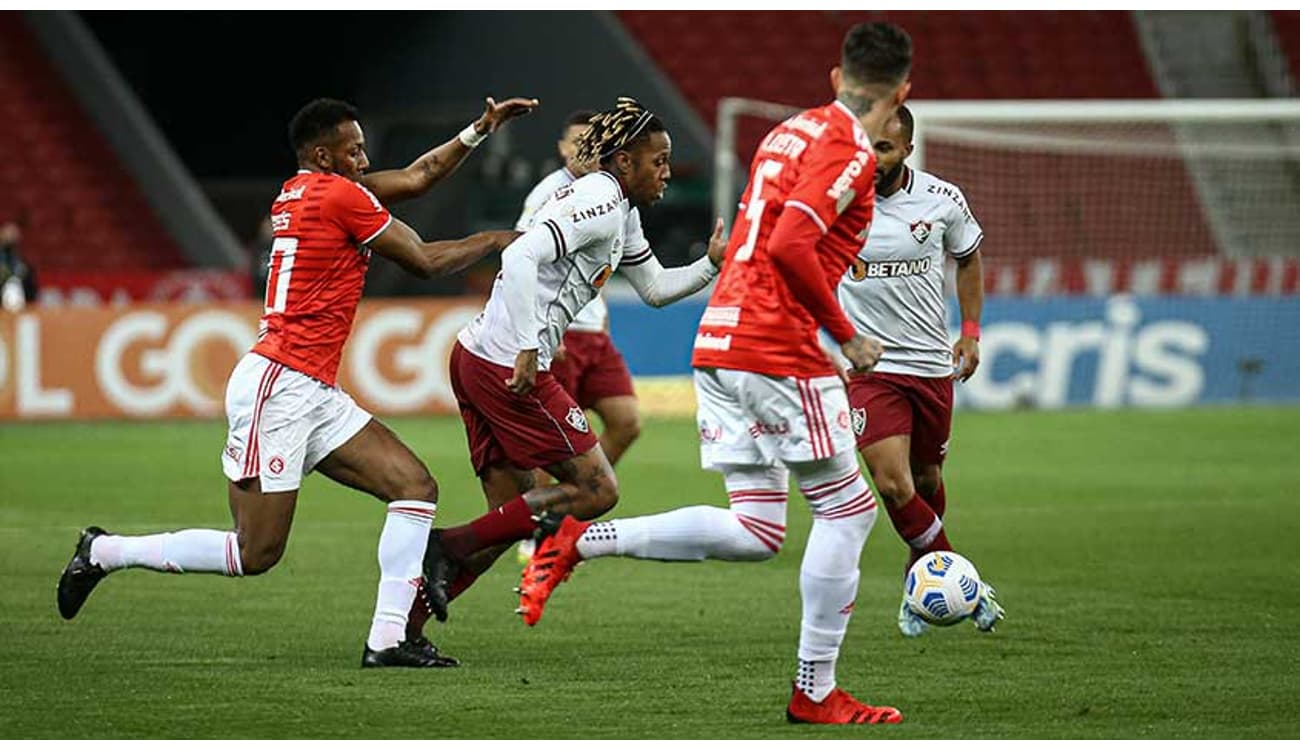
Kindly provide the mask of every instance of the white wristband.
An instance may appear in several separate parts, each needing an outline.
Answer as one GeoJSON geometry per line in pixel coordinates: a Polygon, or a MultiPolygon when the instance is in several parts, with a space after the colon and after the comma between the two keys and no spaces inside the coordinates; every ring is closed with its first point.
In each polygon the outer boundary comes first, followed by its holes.
{"type": "Polygon", "coordinates": [[[489,133],[478,133],[474,127],[474,123],[471,123],[459,133],[458,138],[465,146],[471,149],[476,147],[488,138],[489,133]]]}

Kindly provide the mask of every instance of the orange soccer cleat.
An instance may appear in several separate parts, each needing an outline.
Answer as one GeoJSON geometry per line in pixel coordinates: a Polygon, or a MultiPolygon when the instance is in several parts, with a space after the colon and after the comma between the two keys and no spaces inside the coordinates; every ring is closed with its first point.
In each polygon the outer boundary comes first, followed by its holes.
{"type": "Polygon", "coordinates": [[[861,702],[845,691],[837,687],[820,703],[814,702],[796,686],[787,709],[787,718],[790,723],[833,724],[859,724],[900,723],[903,718],[901,712],[896,708],[888,706],[872,706],[861,702]]]}
{"type": "Polygon", "coordinates": [[[520,605],[516,613],[522,615],[526,625],[533,626],[540,620],[545,604],[557,586],[568,579],[573,569],[581,560],[576,544],[590,524],[565,515],[555,533],[543,539],[539,544],[523,573],[519,589],[520,605]]]}

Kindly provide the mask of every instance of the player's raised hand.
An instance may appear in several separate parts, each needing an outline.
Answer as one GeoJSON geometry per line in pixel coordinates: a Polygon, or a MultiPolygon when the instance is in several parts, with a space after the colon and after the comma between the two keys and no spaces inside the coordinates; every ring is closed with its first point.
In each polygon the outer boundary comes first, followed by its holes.
{"type": "Polygon", "coordinates": [[[974,338],[963,336],[953,345],[952,354],[953,368],[953,378],[962,382],[967,381],[975,372],[979,365],[980,357],[978,340],[974,338]]]}
{"type": "Polygon", "coordinates": [[[715,228],[708,242],[707,254],[714,266],[718,268],[722,266],[726,248],[728,243],[728,239],[724,232],[724,223],[722,219],[718,218],[715,224],[715,228]]]}
{"type": "Polygon", "coordinates": [[[509,390],[518,395],[525,395],[532,391],[535,386],[538,367],[538,353],[536,349],[521,351],[516,357],[513,376],[505,382],[509,390]]]}
{"type": "Polygon", "coordinates": [[[850,364],[850,373],[862,373],[869,372],[877,364],[883,353],[883,346],[879,340],[858,333],[849,341],[841,345],[841,352],[850,364]]]}
{"type": "Polygon", "coordinates": [[[491,97],[486,97],[485,102],[485,109],[484,113],[475,124],[475,130],[481,134],[489,134],[494,132],[503,124],[509,120],[529,113],[539,106],[539,100],[528,98],[511,98],[498,103],[491,97]]]}

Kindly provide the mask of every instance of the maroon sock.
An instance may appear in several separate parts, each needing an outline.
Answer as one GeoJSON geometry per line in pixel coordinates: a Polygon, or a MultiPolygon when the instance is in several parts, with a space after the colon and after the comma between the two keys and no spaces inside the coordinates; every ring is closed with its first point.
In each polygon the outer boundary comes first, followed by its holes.
{"type": "Polygon", "coordinates": [[[424,627],[432,613],[428,605],[425,580],[421,577],[420,584],[408,615],[408,621],[406,631],[406,640],[410,641],[417,637],[422,636],[424,627]]]}
{"type": "Polygon", "coordinates": [[[942,519],[945,513],[946,507],[946,496],[945,485],[941,480],[932,496],[925,499],[927,503],[938,517],[942,519]]]}
{"type": "Polygon", "coordinates": [[[917,493],[901,508],[886,502],[886,507],[892,523],[901,538],[914,550],[922,554],[933,551],[948,551],[952,549],[948,541],[940,520],[934,510],[917,493]]]}
{"type": "Polygon", "coordinates": [[[466,568],[462,569],[451,583],[448,590],[448,597],[449,601],[455,599],[471,586],[479,578],[479,573],[473,572],[466,568]]]}
{"type": "Polygon", "coordinates": [[[443,548],[451,558],[462,561],[478,551],[504,543],[516,541],[531,537],[537,526],[531,510],[521,495],[467,524],[443,530],[442,535],[443,548]]]}

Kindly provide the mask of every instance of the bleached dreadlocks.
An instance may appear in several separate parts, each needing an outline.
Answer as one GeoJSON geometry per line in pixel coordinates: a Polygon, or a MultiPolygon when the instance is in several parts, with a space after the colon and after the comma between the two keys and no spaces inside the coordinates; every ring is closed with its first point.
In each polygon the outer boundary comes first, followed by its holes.
{"type": "Polygon", "coordinates": [[[654,132],[662,132],[666,129],[659,118],[630,97],[619,97],[614,109],[598,113],[590,118],[588,130],[579,138],[577,159],[581,162],[596,161],[603,163],[620,150],[627,150],[654,132]]]}

